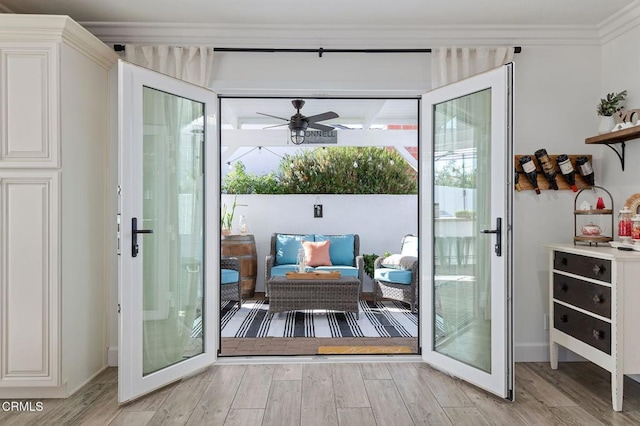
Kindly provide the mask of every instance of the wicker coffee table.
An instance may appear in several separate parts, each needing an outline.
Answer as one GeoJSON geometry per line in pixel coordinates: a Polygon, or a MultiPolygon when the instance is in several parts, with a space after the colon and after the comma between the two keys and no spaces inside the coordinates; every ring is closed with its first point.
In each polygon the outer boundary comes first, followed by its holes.
{"type": "Polygon", "coordinates": [[[355,277],[343,277],[332,279],[294,279],[280,276],[270,278],[267,284],[267,293],[269,300],[269,315],[280,312],[309,309],[323,309],[356,313],[356,318],[359,318],[359,300],[361,288],[359,279],[355,277]]]}

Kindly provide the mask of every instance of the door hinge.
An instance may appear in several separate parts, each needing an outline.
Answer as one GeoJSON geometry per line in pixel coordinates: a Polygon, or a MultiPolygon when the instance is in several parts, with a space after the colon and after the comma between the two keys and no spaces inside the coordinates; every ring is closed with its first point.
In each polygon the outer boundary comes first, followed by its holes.
{"type": "Polygon", "coordinates": [[[119,212],[117,215],[117,248],[116,246],[117,255],[121,255],[121,215],[119,212]]]}
{"type": "Polygon", "coordinates": [[[121,313],[121,306],[119,303],[117,306],[117,313],[121,313]]]}

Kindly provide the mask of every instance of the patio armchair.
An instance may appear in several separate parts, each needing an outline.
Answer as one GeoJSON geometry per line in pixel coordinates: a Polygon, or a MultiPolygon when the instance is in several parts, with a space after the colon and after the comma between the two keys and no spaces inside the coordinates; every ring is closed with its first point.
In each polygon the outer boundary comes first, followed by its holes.
{"type": "Polygon", "coordinates": [[[406,235],[402,240],[400,253],[391,255],[386,257],[382,256],[377,258],[374,263],[374,285],[373,298],[375,304],[378,297],[396,300],[410,304],[411,312],[414,312],[417,299],[418,265],[418,237],[414,235],[406,235]]]}
{"type": "Polygon", "coordinates": [[[234,257],[222,257],[220,261],[221,273],[221,301],[227,300],[232,301],[238,301],[240,308],[242,304],[240,282],[240,264],[238,259],[234,257]]]}

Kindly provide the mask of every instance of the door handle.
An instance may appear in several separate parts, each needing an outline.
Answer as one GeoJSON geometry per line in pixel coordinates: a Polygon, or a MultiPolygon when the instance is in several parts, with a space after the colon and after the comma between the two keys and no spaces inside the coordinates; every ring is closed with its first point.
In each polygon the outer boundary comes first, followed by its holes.
{"type": "Polygon", "coordinates": [[[139,246],[137,240],[137,234],[152,234],[154,230],[146,230],[137,228],[137,217],[132,217],[131,225],[132,229],[132,257],[137,257],[139,250],[139,246]]]}
{"type": "Polygon", "coordinates": [[[496,229],[490,230],[484,229],[486,230],[481,230],[480,232],[484,234],[496,234],[496,243],[494,247],[494,250],[497,256],[501,257],[501,245],[502,223],[502,218],[498,217],[497,219],[496,217],[496,229]]]}

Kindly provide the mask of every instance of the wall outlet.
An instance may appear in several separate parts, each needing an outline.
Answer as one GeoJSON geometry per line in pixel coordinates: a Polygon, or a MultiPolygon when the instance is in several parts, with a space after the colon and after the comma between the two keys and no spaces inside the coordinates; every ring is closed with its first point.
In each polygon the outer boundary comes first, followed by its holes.
{"type": "Polygon", "coordinates": [[[550,323],[549,314],[544,314],[543,317],[543,324],[544,330],[549,330],[550,327],[550,323]]]}

